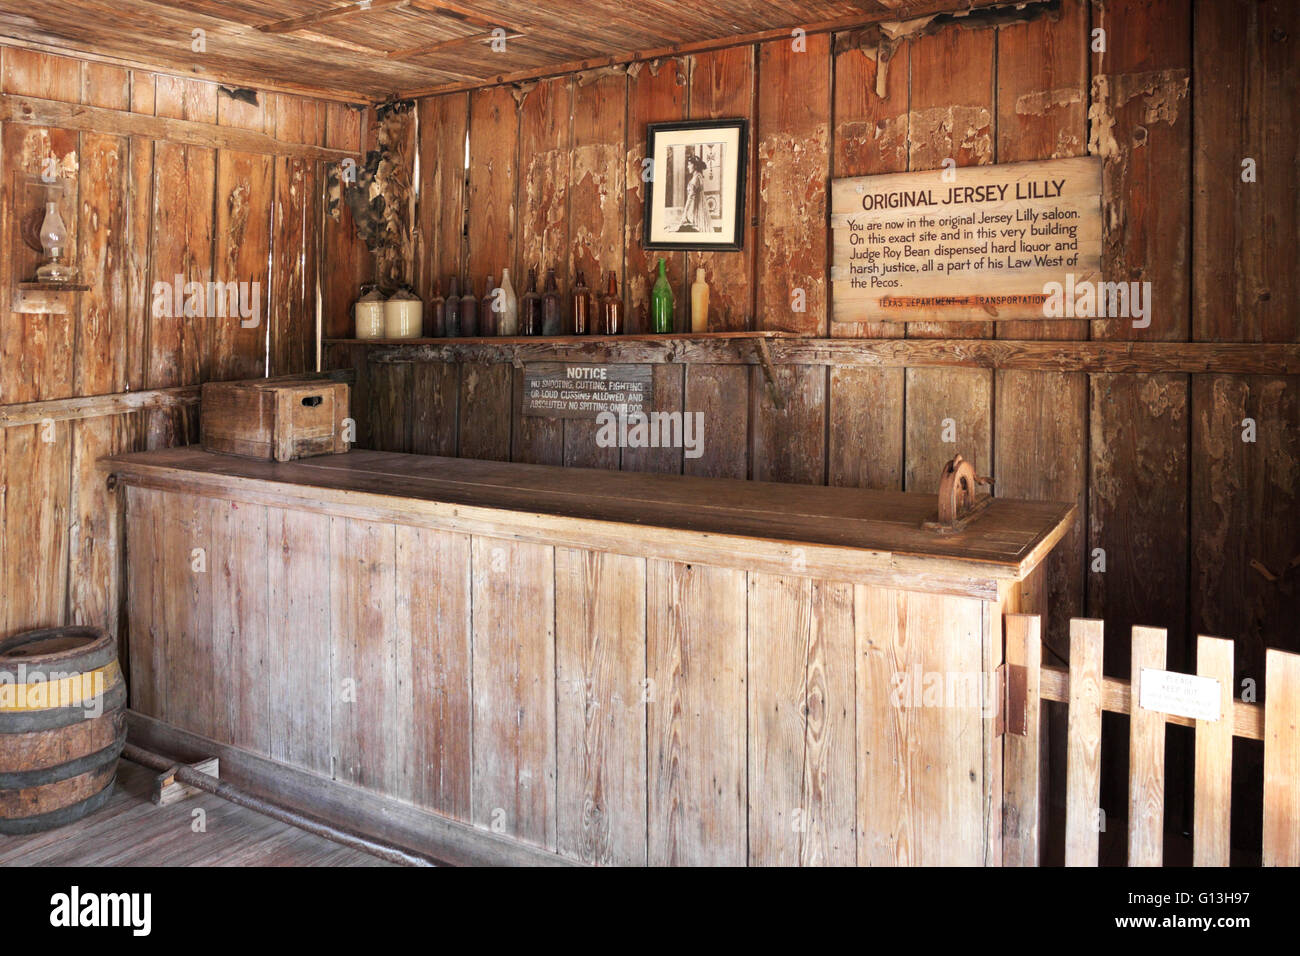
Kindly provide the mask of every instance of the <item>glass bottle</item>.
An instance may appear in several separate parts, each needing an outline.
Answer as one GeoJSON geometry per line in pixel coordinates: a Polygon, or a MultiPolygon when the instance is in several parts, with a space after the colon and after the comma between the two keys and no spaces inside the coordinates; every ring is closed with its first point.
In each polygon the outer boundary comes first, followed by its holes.
{"type": "Polygon", "coordinates": [[[587,335],[592,334],[591,309],[592,305],[590,291],[586,284],[585,276],[582,270],[578,270],[576,277],[576,283],[572,291],[572,333],[576,335],[587,335]]]}
{"type": "Polygon", "coordinates": [[[477,298],[473,293],[473,280],[467,277],[465,284],[465,292],[460,301],[460,334],[465,337],[477,337],[478,333],[479,305],[477,298]]]}
{"type": "Polygon", "coordinates": [[[547,270],[547,274],[544,292],[542,298],[542,336],[557,336],[564,333],[560,294],[559,294],[555,272],[553,268],[547,270]]]}
{"type": "Polygon", "coordinates": [[[601,298],[601,333],[607,335],[617,335],[623,333],[623,302],[618,290],[618,282],[616,272],[612,270],[607,272],[606,291],[601,298]]]}
{"type": "Polygon", "coordinates": [[[519,332],[519,301],[511,283],[509,268],[504,268],[502,272],[500,305],[501,310],[498,316],[497,334],[503,336],[517,336],[519,332]]]}
{"type": "Polygon", "coordinates": [[[439,338],[445,336],[445,297],[441,294],[440,280],[435,280],[429,306],[429,327],[427,331],[429,337],[439,338]]]}
{"type": "Polygon", "coordinates": [[[697,268],[695,281],[691,284],[691,333],[704,333],[708,331],[708,318],[710,291],[706,281],[704,268],[697,268]]]}
{"type": "Polygon", "coordinates": [[[537,336],[542,334],[542,303],[536,287],[536,268],[529,268],[526,290],[520,301],[520,329],[519,334],[525,336],[537,336]]]}
{"type": "Polygon", "coordinates": [[[459,337],[461,333],[460,293],[458,277],[453,275],[450,279],[449,290],[445,306],[445,336],[450,337],[459,337]]]}
{"type": "Polygon", "coordinates": [[[651,310],[652,332],[656,334],[668,334],[674,332],[674,300],[671,286],[666,275],[666,262],[661,257],[658,262],[658,275],[651,292],[651,310]]]}
{"type": "Polygon", "coordinates": [[[478,334],[485,337],[491,337],[497,335],[498,315],[494,307],[494,301],[497,297],[496,287],[493,278],[490,274],[485,284],[483,297],[480,301],[480,312],[478,334]]]}

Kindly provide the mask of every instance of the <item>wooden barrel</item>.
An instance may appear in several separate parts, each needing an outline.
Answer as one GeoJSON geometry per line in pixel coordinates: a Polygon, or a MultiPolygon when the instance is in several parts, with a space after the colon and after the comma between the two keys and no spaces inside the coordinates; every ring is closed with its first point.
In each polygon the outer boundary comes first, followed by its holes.
{"type": "Polygon", "coordinates": [[[62,826],[97,810],[111,795],[118,758],[126,739],[126,687],[118,665],[114,642],[103,630],[89,627],[65,627],[27,632],[0,640],[0,834],[26,834],[62,826]]]}

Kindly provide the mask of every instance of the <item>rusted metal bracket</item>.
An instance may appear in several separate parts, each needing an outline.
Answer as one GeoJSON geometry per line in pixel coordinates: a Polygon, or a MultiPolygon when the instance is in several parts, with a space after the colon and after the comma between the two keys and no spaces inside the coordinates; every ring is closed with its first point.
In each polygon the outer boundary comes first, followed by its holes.
{"type": "Polygon", "coordinates": [[[923,529],[945,533],[953,533],[962,530],[982,512],[993,500],[992,493],[981,495],[977,493],[977,485],[993,486],[994,478],[977,476],[973,465],[958,454],[945,465],[940,479],[936,518],[922,523],[923,529]]]}
{"type": "Polygon", "coordinates": [[[999,666],[1003,716],[1000,732],[1023,736],[1028,736],[1027,690],[1028,686],[1028,674],[1026,666],[1022,665],[1005,663],[999,666]]]}
{"type": "Polygon", "coordinates": [[[776,408],[783,411],[787,407],[784,392],[777,379],[771,354],[766,340],[761,338],[756,340],[756,348],[759,360],[764,372],[769,394],[776,408]]]}

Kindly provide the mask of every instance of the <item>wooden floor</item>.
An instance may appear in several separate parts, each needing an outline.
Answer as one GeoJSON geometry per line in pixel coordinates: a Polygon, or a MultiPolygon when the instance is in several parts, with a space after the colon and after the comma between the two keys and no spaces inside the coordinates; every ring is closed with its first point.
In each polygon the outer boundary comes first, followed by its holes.
{"type": "Polygon", "coordinates": [[[155,807],[148,796],[154,772],[124,760],[119,765],[115,794],[97,814],[60,829],[30,836],[0,836],[0,865],[136,866],[387,866],[386,862],[206,794],[166,807],[155,807]],[[193,813],[197,808],[206,811],[206,832],[192,832],[193,813]]]}

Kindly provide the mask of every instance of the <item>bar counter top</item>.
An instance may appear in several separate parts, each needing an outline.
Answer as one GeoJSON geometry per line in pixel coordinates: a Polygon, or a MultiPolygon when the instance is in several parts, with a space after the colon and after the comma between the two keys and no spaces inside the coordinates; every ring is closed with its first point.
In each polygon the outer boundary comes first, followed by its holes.
{"type": "Polygon", "coordinates": [[[1068,531],[1076,515],[1072,504],[1008,499],[996,499],[960,532],[943,534],[921,528],[936,512],[936,496],[927,494],[563,467],[359,450],[281,463],[214,454],[193,446],[110,457],[100,463],[117,481],[129,485],[349,516],[360,516],[502,537],[720,565],[990,597],[1002,582],[1023,580],[1068,531]]]}

